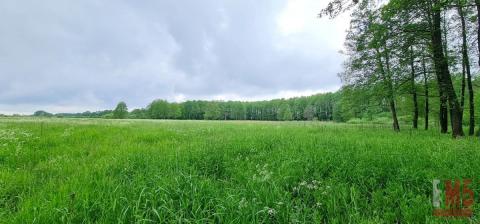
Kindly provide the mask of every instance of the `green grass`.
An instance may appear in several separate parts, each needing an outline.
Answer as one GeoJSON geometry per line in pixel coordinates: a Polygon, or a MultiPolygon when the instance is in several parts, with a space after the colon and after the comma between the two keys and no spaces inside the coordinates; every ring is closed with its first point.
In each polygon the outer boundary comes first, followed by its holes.
{"type": "MultiPolygon", "coordinates": [[[[478,182],[480,175],[480,145],[478,140],[470,138],[454,140],[448,135],[441,135],[434,131],[410,130],[404,127],[401,133],[394,133],[387,127],[375,125],[359,125],[310,122],[142,121],[124,120],[44,119],[0,119],[0,223],[153,223],[157,222],[180,223],[326,223],[384,223],[463,222],[467,220],[441,219],[432,216],[432,179],[474,178],[475,182],[472,188],[477,195],[480,191],[478,182]]],[[[472,222],[479,222],[477,208],[472,222]]],[[[480,203],[476,194],[477,207],[480,203]]]]}

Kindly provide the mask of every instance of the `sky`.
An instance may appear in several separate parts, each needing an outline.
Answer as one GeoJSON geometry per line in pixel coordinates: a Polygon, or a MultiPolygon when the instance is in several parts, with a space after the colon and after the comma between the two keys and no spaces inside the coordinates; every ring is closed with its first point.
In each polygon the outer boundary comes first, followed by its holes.
{"type": "Polygon", "coordinates": [[[342,49],[349,22],[348,14],[333,20],[316,16],[328,0],[144,0],[140,1],[130,0],[1,0],[0,8],[0,113],[5,114],[30,114],[39,109],[56,113],[94,111],[114,108],[119,101],[125,101],[130,109],[144,107],[155,99],[164,99],[174,102],[182,102],[186,100],[241,100],[248,101],[309,95],[337,90],[342,86],[337,75],[342,69],[343,56],[338,52],[342,49]]]}

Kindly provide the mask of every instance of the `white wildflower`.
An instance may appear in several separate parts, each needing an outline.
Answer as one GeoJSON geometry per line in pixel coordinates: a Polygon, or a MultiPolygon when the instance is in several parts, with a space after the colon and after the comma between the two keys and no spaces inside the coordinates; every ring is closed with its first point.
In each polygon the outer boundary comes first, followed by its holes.
{"type": "Polygon", "coordinates": [[[61,136],[64,137],[69,137],[72,133],[73,128],[70,127],[70,128],[65,129],[61,136]]]}
{"type": "Polygon", "coordinates": [[[266,210],[269,215],[271,216],[275,216],[277,212],[274,208],[265,207],[264,210],[266,210]]]}
{"type": "Polygon", "coordinates": [[[238,208],[241,209],[247,207],[247,203],[248,203],[246,199],[243,197],[239,203],[239,204],[238,208]]]}

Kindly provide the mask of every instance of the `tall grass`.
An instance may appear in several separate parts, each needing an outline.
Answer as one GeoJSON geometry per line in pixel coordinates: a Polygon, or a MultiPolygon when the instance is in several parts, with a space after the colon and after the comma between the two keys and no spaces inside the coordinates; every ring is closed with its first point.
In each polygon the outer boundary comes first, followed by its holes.
{"type": "MultiPolygon", "coordinates": [[[[453,140],[449,135],[441,135],[436,132],[404,129],[401,133],[393,133],[386,126],[341,124],[311,122],[146,121],[124,120],[52,119],[2,119],[0,123],[0,223],[148,223],[164,222],[187,223],[382,223],[403,222],[407,223],[462,222],[466,220],[442,219],[432,217],[432,179],[474,178],[473,190],[479,194],[480,160],[479,141],[472,138],[453,140]]],[[[479,222],[477,210],[471,222],[479,222]]]]}

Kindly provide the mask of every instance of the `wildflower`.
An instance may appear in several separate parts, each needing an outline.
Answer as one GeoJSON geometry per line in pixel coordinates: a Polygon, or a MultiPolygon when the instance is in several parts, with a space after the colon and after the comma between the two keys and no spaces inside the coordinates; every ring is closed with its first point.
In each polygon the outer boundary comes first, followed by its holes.
{"type": "Polygon", "coordinates": [[[266,210],[269,215],[271,216],[275,216],[277,212],[276,211],[274,208],[265,207],[264,210],[266,210]]]}
{"type": "Polygon", "coordinates": [[[241,209],[247,207],[247,203],[248,203],[244,197],[243,197],[239,203],[239,204],[238,208],[241,209]]]}

